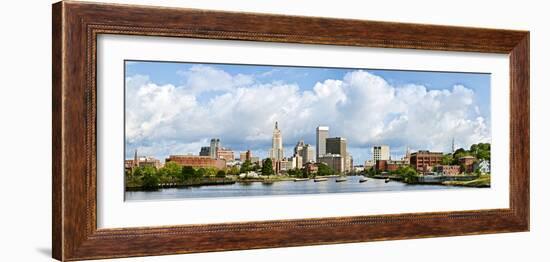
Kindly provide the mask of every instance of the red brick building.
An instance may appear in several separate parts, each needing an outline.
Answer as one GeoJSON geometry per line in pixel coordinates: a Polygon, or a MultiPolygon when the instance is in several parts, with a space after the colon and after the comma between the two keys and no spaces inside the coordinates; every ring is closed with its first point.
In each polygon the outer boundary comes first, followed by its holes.
{"type": "Polygon", "coordinates": [[[190,166],[195,168],[208,167],[212,167],[220,169],[225,169],[226,165],[226,161],[223,159],[213,159],[208,156],[181,155],[171,155],[166,159],[166,163],[173,162],[178,164],[182,166],[190,166]]]}
{"type": "Polygon", "coordinates": [[[436,168],[435,172],[445,176],[451,176],[460,174],[460,166],[458,165],[437,165],[436,168]]]}
{"type": "Polygon", "coordinates": [[[217,150],[217,154],[216,154],[218,159],[223,159],[227,161],[233,161],[235,160],[234,156],[234,152],[230,149],[224,148],[218,148],[217,150]]]}
{"type": "Polygon", "coordinates": [[[386,172],[387,171],[395,171],[400,167],[408,165],[405,161],[401,160],[393,161],[395,160],[376,160],[375,167],[374,165],[375,170],[386,172]]]}
{"type": "Polygon", "coordinates": [[[432,172],[431,168],[437,165],[440,165],[443,157],[443,153],[442,152],[438,152],[422,151],[422,150],[411,154],[410,159],[410,165],[414,168],[415,168],[417,172],[432,172]]]}
{"type": "Polygon", "coordinates": [[[463,170],[462,171],[466,173],[473,173],[474,171],[474,164],[475,164],[477,159],[475,157],[471,156],[466,156],[459,158],[459,163],[463,166],[463,170]]]}

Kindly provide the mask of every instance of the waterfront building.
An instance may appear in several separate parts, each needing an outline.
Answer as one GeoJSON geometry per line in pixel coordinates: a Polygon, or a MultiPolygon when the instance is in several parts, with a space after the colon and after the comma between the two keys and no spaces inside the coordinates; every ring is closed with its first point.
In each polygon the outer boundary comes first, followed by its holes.
{"type": "Polygon", "coordinates": [[[403,158],[401,159],[404,161],[408,164],[410,164],[410,159],[411,155],[409,147],[407,145],[406,150],[406,152],[403,158]]]}
{"type": "Polygon", "coordinates": [[[209,151],[210,155],[210,158],[215,159],[219,158],[218,157],[217,153],[220,146],[220,139],[216,138],[212,138],[210,142],[210,147],[209,151]]]}
{"type": "Polygon", "coordinates": [[[210,146],[203,146],[205,147],[201,147],[201,149],[199,153],[199,156],[210,156],[210,146]]]}
{"type": "Polygon", "coordinates": [[[292,163],[292,168],[295,169],[301,169],[303,166],[303,159],[300,155],[296,155],[296,154],[290,159],[292,163]]]}
{"type": "Polygon", "coordinates": [[[303,163],[311,162],[315,162],[315,154],[313,146],[309,144],[305,144],[303,148],[302,153],[301,155],[303,159],[303,163]]]}
{"type": "Polygon", "coordinates": [[[409,163],[403,160],[379,160],[375,161],[374,169],[377,170],[385,172],[390,171],[395,171],[401,167],[407,166],[410,164],[409,163]]]}
{"type": "Polygon", "coordinates": [[[260,165],[261,167],[262,162],[261,162],[259,157],[257,157],[251,156],[250,159],[251,163],[256,164],[256,163],[260,165]]]}
{"type": "Polygon", "coordinates": [[[345,158],[343,157],[339,154],[335,154],[327,153],[319,158],[318,161],[320,163],[324,163],[338,174],[346,172],[345,171],[345,158]]]}
{"type": "Polygon", "coordinates": [[[431,168],[437,165],[441,164],[443,153],[441,152],[432,152],[425,150],[421,150],[411,154],[410,161],[410,165],[415,168],[417,172],[431,172],[431,168]]]}
{"type": "Polygon", "coordinates": [[[162,167],[163,165],[160,160],[155,158],[156,157],[148,156],[138,156],[138,154],[137,150],[135,150],[134,157],[133,159],[128,159],[124,160],[124,165],[125,171],[133,171],[135,168],[140,167],[150,166],[155,168],[157,169],[162,167]]]}
{"type": "Polygon", "coordinates": [[[308,175],[317,173],[318,169],[317,163],[313,163],[309,162],[305,164],[304,167],[305,170],[308,175]]]}
{"type": "Polygon", "coordinates": [[[284,153],[282,135],[280,130],[278,127],[278,122],[275,122],[275,126],[273,132],[272,143],[272,147],[270,153],[270,158],[274,161],[281,161],[284,157],[284,153]]]}
{"type": "Polygon", "coordinates": [[[343,161],[342,172],[347,172],[351,171],[352,163],[351,155],[347,152],[347,142],[346,138],[338,137],[335,137],[331,138],[327,138],[326,141],[326,154],[339,155],[341,156],[343,161]]]}
{"type": "Polygon", "coordinates": [[[326,154],[326,140],[329,136],[329,127],[327,126],[318,126],[316,129],[316,160],[319,161],[320,157],[326,154]]]}
{"type": "Polygon", "coordinates": [[[302,159],[302,164],[304,164],[308,162],[314,162],[315,160],[315,155],[313,147],[309,144],[305,144],[303,140],[300,140],[296,145],[294,148],[294,155],[299,155],[302,159]]]}
{"type": "Polygon", "coordinates": [[[475,157],[471,156],[464,156],[459,158],[459,163],[461,164],[462,168],[462,172],[469,173],[473,173],[474,171],[474,164],[475,164],[477,159],[475,157]]]}
{"type": "Polygon", "coordinates": [[[367,160],[364,162],[364,166],[365,170],[367,170],[374,167],[376,163],[374,160],[367,160]]]}
{"type": "Polygon", "coordinates": [[[474,170],[478,170],[483,174],[491,173],[490,172],[490,161],[486,160],[482,160],[477,162],[474,164],[474,170]]]}
{"type": "Polygon", "coordinates": [[[227,161],[233,161],[235,160],[234,156],[234,152],[230,149],[221,147],[222,148],[218,148],[217,151],[216,156],[217,154],[217,159],[223,159],[227,161]]]}
{"type": "Polygon", "coordinates": [[[359,173],[365,171],[365,167],[362,165],[358,165],[360,166],[354,166],[353,168],[353,172],[355,173],[359,173]]]}
{"type": "Polygon", "coordinates": [[[184,155],[171,155],[166,159],[166,163],[172,162],[178,164],[182,166],[190,166],[195,168],[208,167],[212,167],[220,169],[225,169],[226,165],[226,160],[222,159],[213,159],[209,156],[184,155]]]}
{"type": "Polygon", "coordinates": [[[292,160],[290,160],[286,158],[282,159],[283,160],[278,161],[279,170],[278,171],[280,172],[285,171],[289,171],[287,170],[293,169],[293,165],[292,160]]]}
{"type": "Polygon", "coordinates": [[[373,159],[374,161],[379,160],[390,160],[390,147],[387,145],[379,145],[373,147],[373,159]]]}
{"type": "Polygon", "coordinates": [[[347,153],[345,160],[345,172],[351,172],[353,169],[353,158],[351,154],[347,153]]]}
{"type": "Polygon", "coordinates": [[[435,166],[435,172],[439,174],[439,175],[448,176],[452,176],[460,174],[460,166],[458,165],[439,165],[435,166]]]}

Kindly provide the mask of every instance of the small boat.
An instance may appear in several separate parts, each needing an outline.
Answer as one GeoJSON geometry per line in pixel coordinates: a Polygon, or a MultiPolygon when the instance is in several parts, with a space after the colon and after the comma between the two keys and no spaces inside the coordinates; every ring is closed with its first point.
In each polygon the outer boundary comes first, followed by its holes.
{"type": "Polygon", "coordinates": [[[361,178],[359,181],[359,183],[363,183],[369,181],[365,178],[361,178]]]}
{"type": "Polygon", "coordinates": [[[310,179],[308,178],[296,178],[295,177],[294,182],[304,181],[308,181],[310,179]]]}
{"type": "Polygon", "coordinates": [[[343,182],[347,181],[347,178],[343,177],[340,177],[336,179],[335,182],[340,183],[338,182],[343,182]]]}
{"type": "Polygon", "coordinates": [[[319,182],[326,181],[329,179],[325,178],[316,178],[315,177],[314,182],[319,182]]]}
{"type": "Polygon", "coordinates": [[[390,182],[390,178],[386,178],[385,180],[385,184],[386,183],[390,182]]]}

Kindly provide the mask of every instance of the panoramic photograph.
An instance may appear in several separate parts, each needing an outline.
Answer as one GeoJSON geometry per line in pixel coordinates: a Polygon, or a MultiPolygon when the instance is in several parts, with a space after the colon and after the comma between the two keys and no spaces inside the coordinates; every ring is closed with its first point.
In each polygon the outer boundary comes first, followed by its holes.
{"type": "Polygon", "coordinates": [[[378,192],[387,191],[480,189],[491,187],[491,74],[477,73],[313,67],[125,60],[125,81],[124,180],[126,201],[199,198],[378,192]]]}

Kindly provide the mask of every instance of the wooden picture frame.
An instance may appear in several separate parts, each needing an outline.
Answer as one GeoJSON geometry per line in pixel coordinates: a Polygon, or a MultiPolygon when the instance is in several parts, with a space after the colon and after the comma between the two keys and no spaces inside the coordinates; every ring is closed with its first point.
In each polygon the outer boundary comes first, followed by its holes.
{"type": "Polygon", "coordinates": [[[52,201],[53,206],[52,235],[53,257],[61,261],[248,249],[433,237],[528,231],[529,225],[529,32],[505,30],[306,17],[211,11],[188,9],[90,3],[63,1],[53,5],[53,33],[52,60],[53,67],[52,91],[53,162],[52,201]],[[330,218],[283,220],[276,221],[113,229],[98,229],[96,223],[97,195],[96,170],[96,44],[98,34],[108,34],[179,37],[372,47],[475,52],[509,54],[510,61],[510,208],[470,211],[376,215],[330,218]]]}

